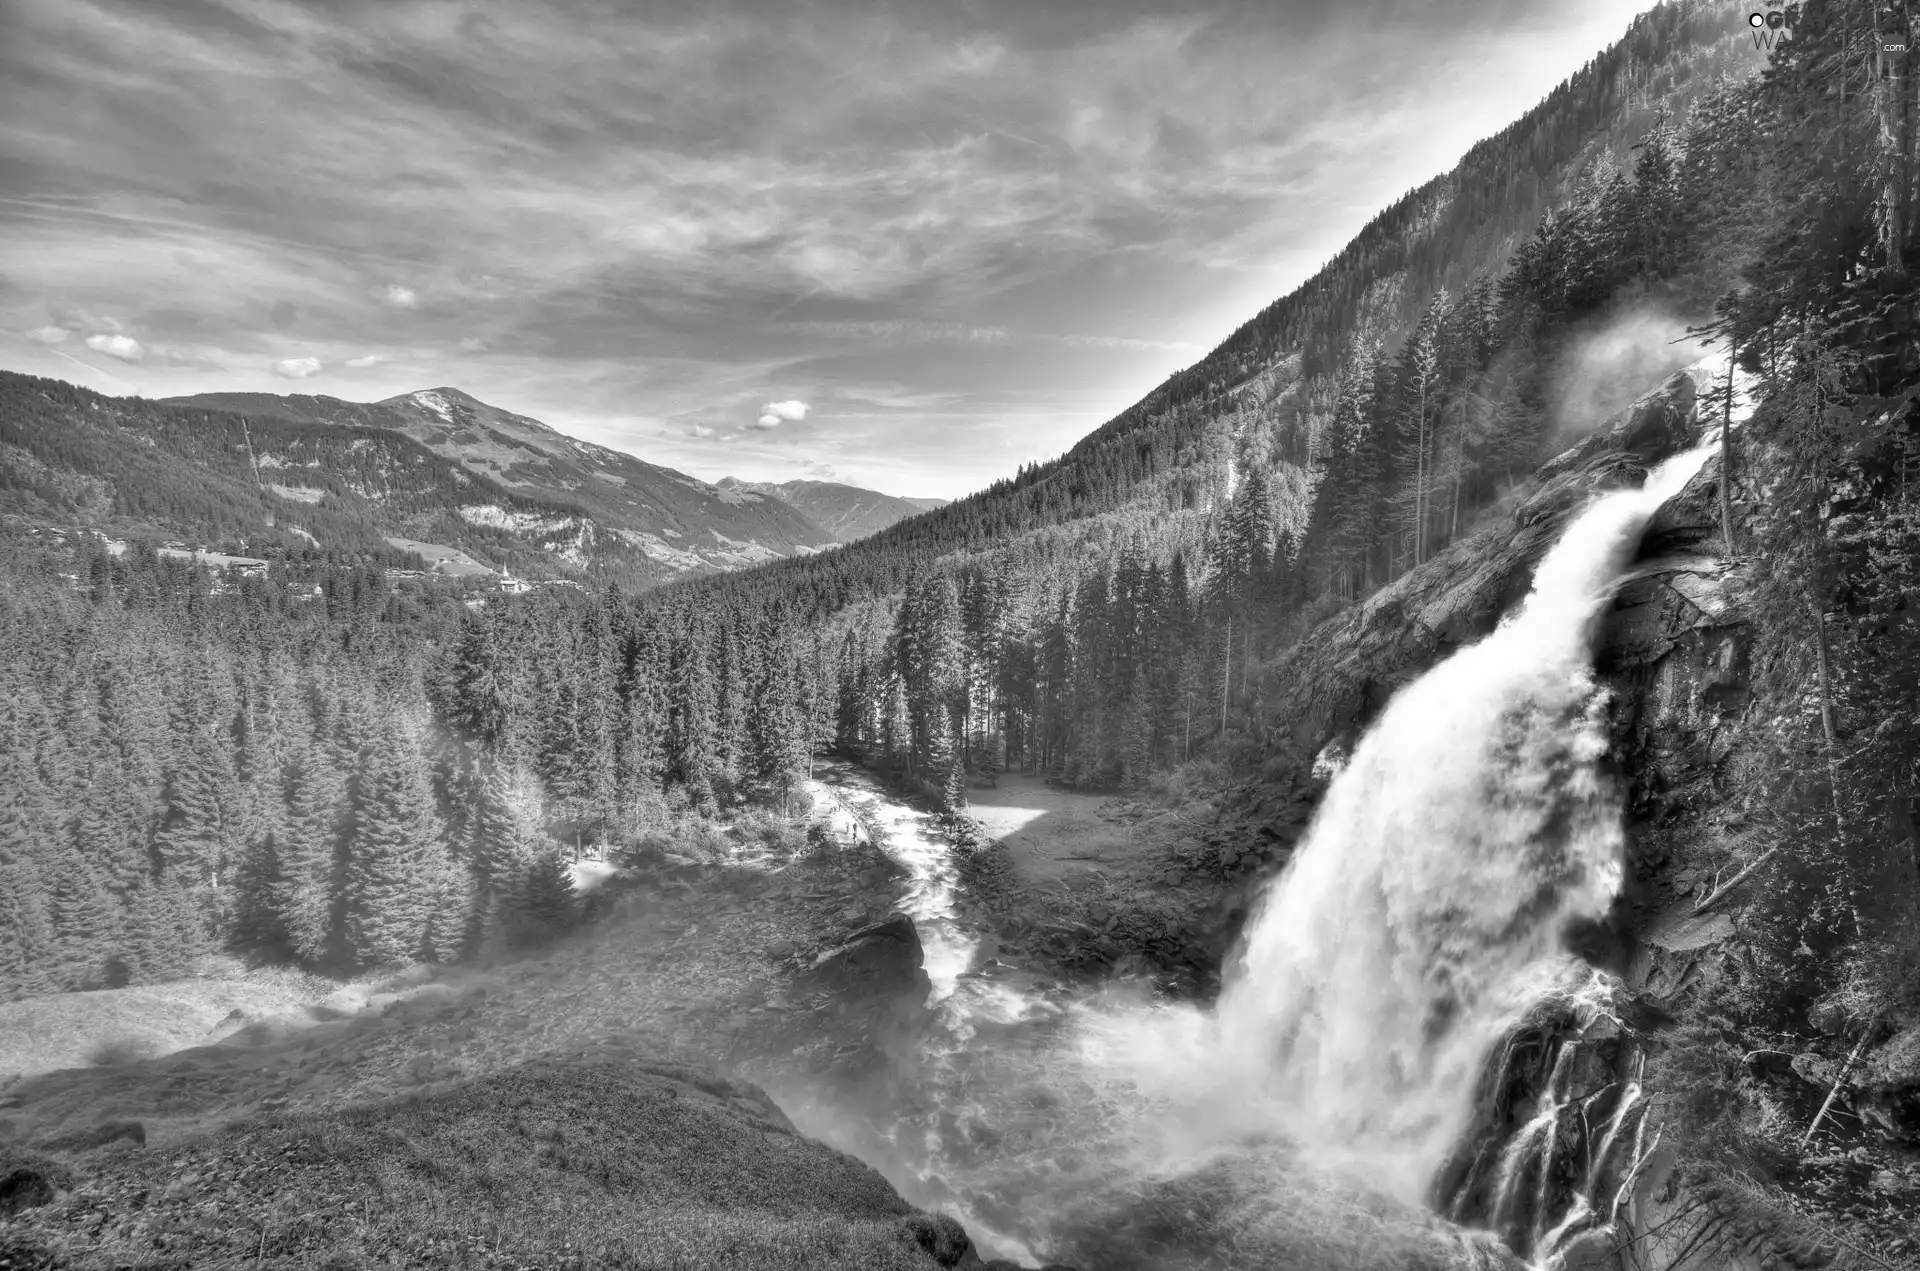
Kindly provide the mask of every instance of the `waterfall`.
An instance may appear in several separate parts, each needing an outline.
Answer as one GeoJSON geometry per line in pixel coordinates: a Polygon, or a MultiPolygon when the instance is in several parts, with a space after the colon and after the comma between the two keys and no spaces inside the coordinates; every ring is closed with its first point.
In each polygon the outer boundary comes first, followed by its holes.
{"type": "Polygon", "coordinates": [[[1604,916],[1621,884],[1624,844],[1617,800],[1599,771],[1606,744],[1603,695],[1590,670],[1592,633],[1652,514],[1698,472],[1711,450],[1707,444],[1660,464],[1640,488],[1607,493],[1577,516],[1543,560],[1524,604],[1487,638],[1454,654],[1396,695],[1341,769],[1292,864],[1263,897],[1217,1006],[1219,1060],[1267,1098],[1292,1137],[1364,1163],[1373,1179],[1406,1197],[1419,1196],[1469,1124],[1476,1081],[1489,1051],[1527,1008],[1566,982],[1570,965],[1560,940],[1569,920],[1604,916]]]}
{"type": "MultiPolygon", "coordinates": [[[[1590,665],[1593,632],[1653,513],[1701,470],[1712,440],[1655,468],[1641,487],[1602,495],[1577,515],[1539,565],[1529,596],[1490,636],[1456,652],[1395,695],[1330,783],[1320,810],[1288,868],[1262,895],[1212,1013],[1163,1012],[1148,1028],[1116,1024],[1100,1031],[1096,1046],[1110,1056],[1120,1042],[1143,1091],[1176,1113],[1162,1119],[1160,1148],[1221,1146],[1255,1134],[1276,1133],[1404,1201],[1422,1202],[1443,1162],[1472,1127],[1475,1091],[1492,1051],[1528,1010],[1555,993],[1578,997],[1594,979],[1562,946],[1569,921],[1603,917],[1623,882],[1624,838],[1617,797],[1600,769],[1606,747],[1605,698],[1590,665]]],[[[1501,1163],[1503,1193],[1534,1192],[1554,1152],[1552,1118],[1564,1096],[1555,1073],[1532,1120],[1501,1163]]]]}
{"type": "Polygon", "coordinates": [[[1230,1248],[1281,1266],[1386,1265],[1396,1248],[1411,1266],[1510,1266],[1613,1220],[1648,1131],[1638,1075],[1598,1090],[1583,1042],[1525,1051],[1529,1097],[1515,1134],[1475,1124],[1491,1058],[1525,1017],[1567,1018],[1584,1029],[1605,1013],[1609,982],[1563,948],[1568,922],[1604,916],[1623,882],[1624,838],[1617,798],[1604,775],[1606,701],[1590,665],[1593,633],[1654,512],[1696,475],[1718,442],[1713,439],[1655,468],[1642,486],[1594,498],[1540,562],[1530,594],[1487,638],[1454,654],[1397,693],[1349,754],[1329,746],[1316,765],[1330,780],[1319,812],[1284,873],[1266,887],[1214,1006],[1164,1002],[1125,982],[1092,996],[1056,1001],[1019,982],[966,975],[972,939],[952,911],[949,865],[924,833],[896,818],[876,838],[919,879],[904,905],[923,929],[943,1027],[926,1038],[916,1103],[855,1101],[875,1133],[855,1139],[856,1118],[784,1098],[812,1133],[881,1161],[919,1203],[948,1207],[999,1250],[1029,1259],[1049,1249],[1094,1251],[1100,1265],[1216,1267],[1230,1248]],[[1474,1141],[1475,1206],[1455,1216],[1500,1231],[1466,1230],[1431,1213],[1434,1183],[1450,1156],[1474,1141]],[[1168,1245],[1127,1255],[1137,1229],[1168,1245]]]}

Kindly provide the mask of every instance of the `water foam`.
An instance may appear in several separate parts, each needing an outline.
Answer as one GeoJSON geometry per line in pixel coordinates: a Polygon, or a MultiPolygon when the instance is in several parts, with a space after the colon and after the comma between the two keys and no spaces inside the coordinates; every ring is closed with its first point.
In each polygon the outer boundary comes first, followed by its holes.
{"type": "Polygon", "coordinates": [[[1405,1200],[1419,1200],[1472,1119],[1474,1086],[1489,1052],[1526,1010],[1577,975],[1561,939],[1570,920],[1603,916],[1622,883],[1623,836],[1617,800],[1603,776],[1605,697],[1590,668],[1593,631],[1652,514],[1701,470],[1712,442],[1658,466],[1641,487],[1605,494],[1579,514],[1540,564],[1529,598],[1487,638],[1452,655],[1395,696],[1335,776],[1304,842],[1261,900],[1213,1012],[1160,1012],[1151,1020],[1108,1021],[1088,1034],[1099,1051],[1132,1048],[1131,1066],[1145,1088],[1178,1114],[1166,1143],[1194,1147],[1263,1131],[1279,1133],[1405,1200]]]}
{"type": "MultiPolygon", "coordinates": [[[[809,1130],[877,1160],[918,1202],[952,1209],[999,1251],[1028,1259],[1053,1245],[1079,1212],[1177,1211],[1182,1179],[1235,1180],[1236,1209],[1211,1220],[1309,1263],[1368,1256],[1383,1237],[1448,1251],[1445,1264],[1472,1267],[1499,1263],[1485,1240],[1421,1216],[1434,1175],[1471,1126],[1474,1087],[1492,1050],[1526,1012],[1553,994],[1581,998],[1593,980],[1561,946],[1568,922],[1604,915],[1622,883],[1623,839],[1617,801],[1602,774],[1605,699],[1590,667],[1593,632],[1653,513],[1696,475],[1718,442],[1716,438],[1655,468],[1643,486],[1602,495],[1576,516],[1537,569],[1531,594],[1489,637],[1454,654],[1397,694],[1349,755],[1322,754],[1331,782],[1308,835],[1259,903],[1215,1007],[1152,1004],[1123,989],[1067,1006],[1010,983],[990,987],[961,974],[972,940],[953,912],[950,865],[863,780],[852,800],[916,879],[905,907],[923,928],[947,1039],[929,1038],[921,1109],[887,1108],[885,1145],[851,1139],[833,1117],[805,1118],[809,1130]],[[1371,1189],[1394,1203],[1380,1210],[1358,1198],[1371,1189]]],[[[1503,1194],[1536,1191],[1542,1154],[1520,1143],[1502,1159],[1503,1194]]],[[[1611,1147],[1635,1098],[1623,1101],[1605,1135],[1611,1147]]],[[[1537,1140],[1559,1094],[1544,1094],[1537,1140]]],[[[1582,1198],[1597,1213],[1615,1206],[1597,1193],[1582,1198]]]]}

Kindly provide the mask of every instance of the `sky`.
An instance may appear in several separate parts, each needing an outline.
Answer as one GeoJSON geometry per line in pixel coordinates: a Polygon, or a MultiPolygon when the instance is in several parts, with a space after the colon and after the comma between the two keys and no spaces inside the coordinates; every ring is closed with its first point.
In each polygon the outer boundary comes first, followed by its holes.
{"type": "Polygon", "coordinates": [[[956,497],[1066,449],[1312,274],[1377,212],[1526,110],[1624,30],[1640,3],[1560,0],[761,0],[0,0],[0,367],[145,397],[232,390],[313,393],[363,401],[443,385],[706,480],[828,478],[908,496],[956,497]]]}

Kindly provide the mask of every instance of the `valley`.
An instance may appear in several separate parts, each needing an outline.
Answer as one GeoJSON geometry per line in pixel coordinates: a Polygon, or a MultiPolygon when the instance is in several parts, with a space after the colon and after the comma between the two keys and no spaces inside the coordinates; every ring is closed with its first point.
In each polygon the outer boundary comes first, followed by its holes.
{"type": "MultiPolygon", "coordinates": [[[[1119,410],[1070,368],[1197,349],[1181,325],[1277,260],[1247,222],[1306,226],[1317,133],[1222,123],[1273,109],[1285,47],[1227,77],[1201,70],[1274,25],[1236,12],[1079,38],[1092,13],[887,15],[873,47],[933,66],[918,85],[795,41],[749,58],[732,28],[667,32],[648,11],[569,47],[564,78],[513,98],[514,55],[573,34],[510,3],[498,25],[397,5],[383,36],[413,62],[347,57],[349,127],[453,166],[519,128],[479,194],[427,167],[327,183],[372,239],[448,188],[492,231],[403,258],[335,250],[294,303],[235,293],[203,312],[67,294],[56,278],[4,334],[31,355],[209,391],[156,400],[0,370],[0,1268],[870,1268],[903,1271],[1913,1271],[1920,1266],[1920,59],[1920,12],[1827,0],[1766,16],[1712,0],[1660,3],[1446,170],[1395,199],[1281,296],[1119,410]],[[995,455],[1003,475],[948,503],[814,479],[704,481],[482,401],[448,382],[501,385],[713,472],[894,474],[908,490],[995,455]],[[653,91],[685,62],[706,76],[686,141],[653,91]],[[1052,459],[1026,447],[1085,402],[1106,403],[1052,459]],[[377,398],[251,391],[292,379],[377,398]],[[940,103],[944,142],[911,119],[911,103],[940,103]],[[800,110],[816,81],[848,115],[800,110]]],[[[225,104],[285,78],[208,75],[200,129],[238,141],[225,104]]],[[[241,39],[156,10],[154,54],[241,39]]],[[[109,237],[126,226],[51,203],[32,215],[109,237]]],[[[308,32],[293,43],[321,69],[341,50],[308,32]]]]}

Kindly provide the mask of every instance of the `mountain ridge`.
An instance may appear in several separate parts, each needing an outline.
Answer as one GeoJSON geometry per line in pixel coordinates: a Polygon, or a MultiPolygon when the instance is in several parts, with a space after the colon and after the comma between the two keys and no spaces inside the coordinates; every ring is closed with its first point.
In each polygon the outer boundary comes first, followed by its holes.
{"type": "Polygon", "coordinates": [[[843,544],[860,540],[908,518],[946,505],[950,500],[909,498],[894,496],[841,482],[795,479],[777,483],[747,481],[729,476],[716,483],[719,488],[746,491],[782,500],[831,533],[843,544]]]}
{"type": "Polygon", "coordinates": [[[525,495],[575,506],[650,559],[675,573],[732,568],[834,545],[833,536],[784,503],[743,504],[707,482],[626,453],[569,436],[536,419],[495,407],[459,389],[442,387],[409,392],[366,404],[319,396],[209,393],[162,400],[164,405],[238,410],[304,422],[381,428],[396,432],[473,474],[525,495]]]}

